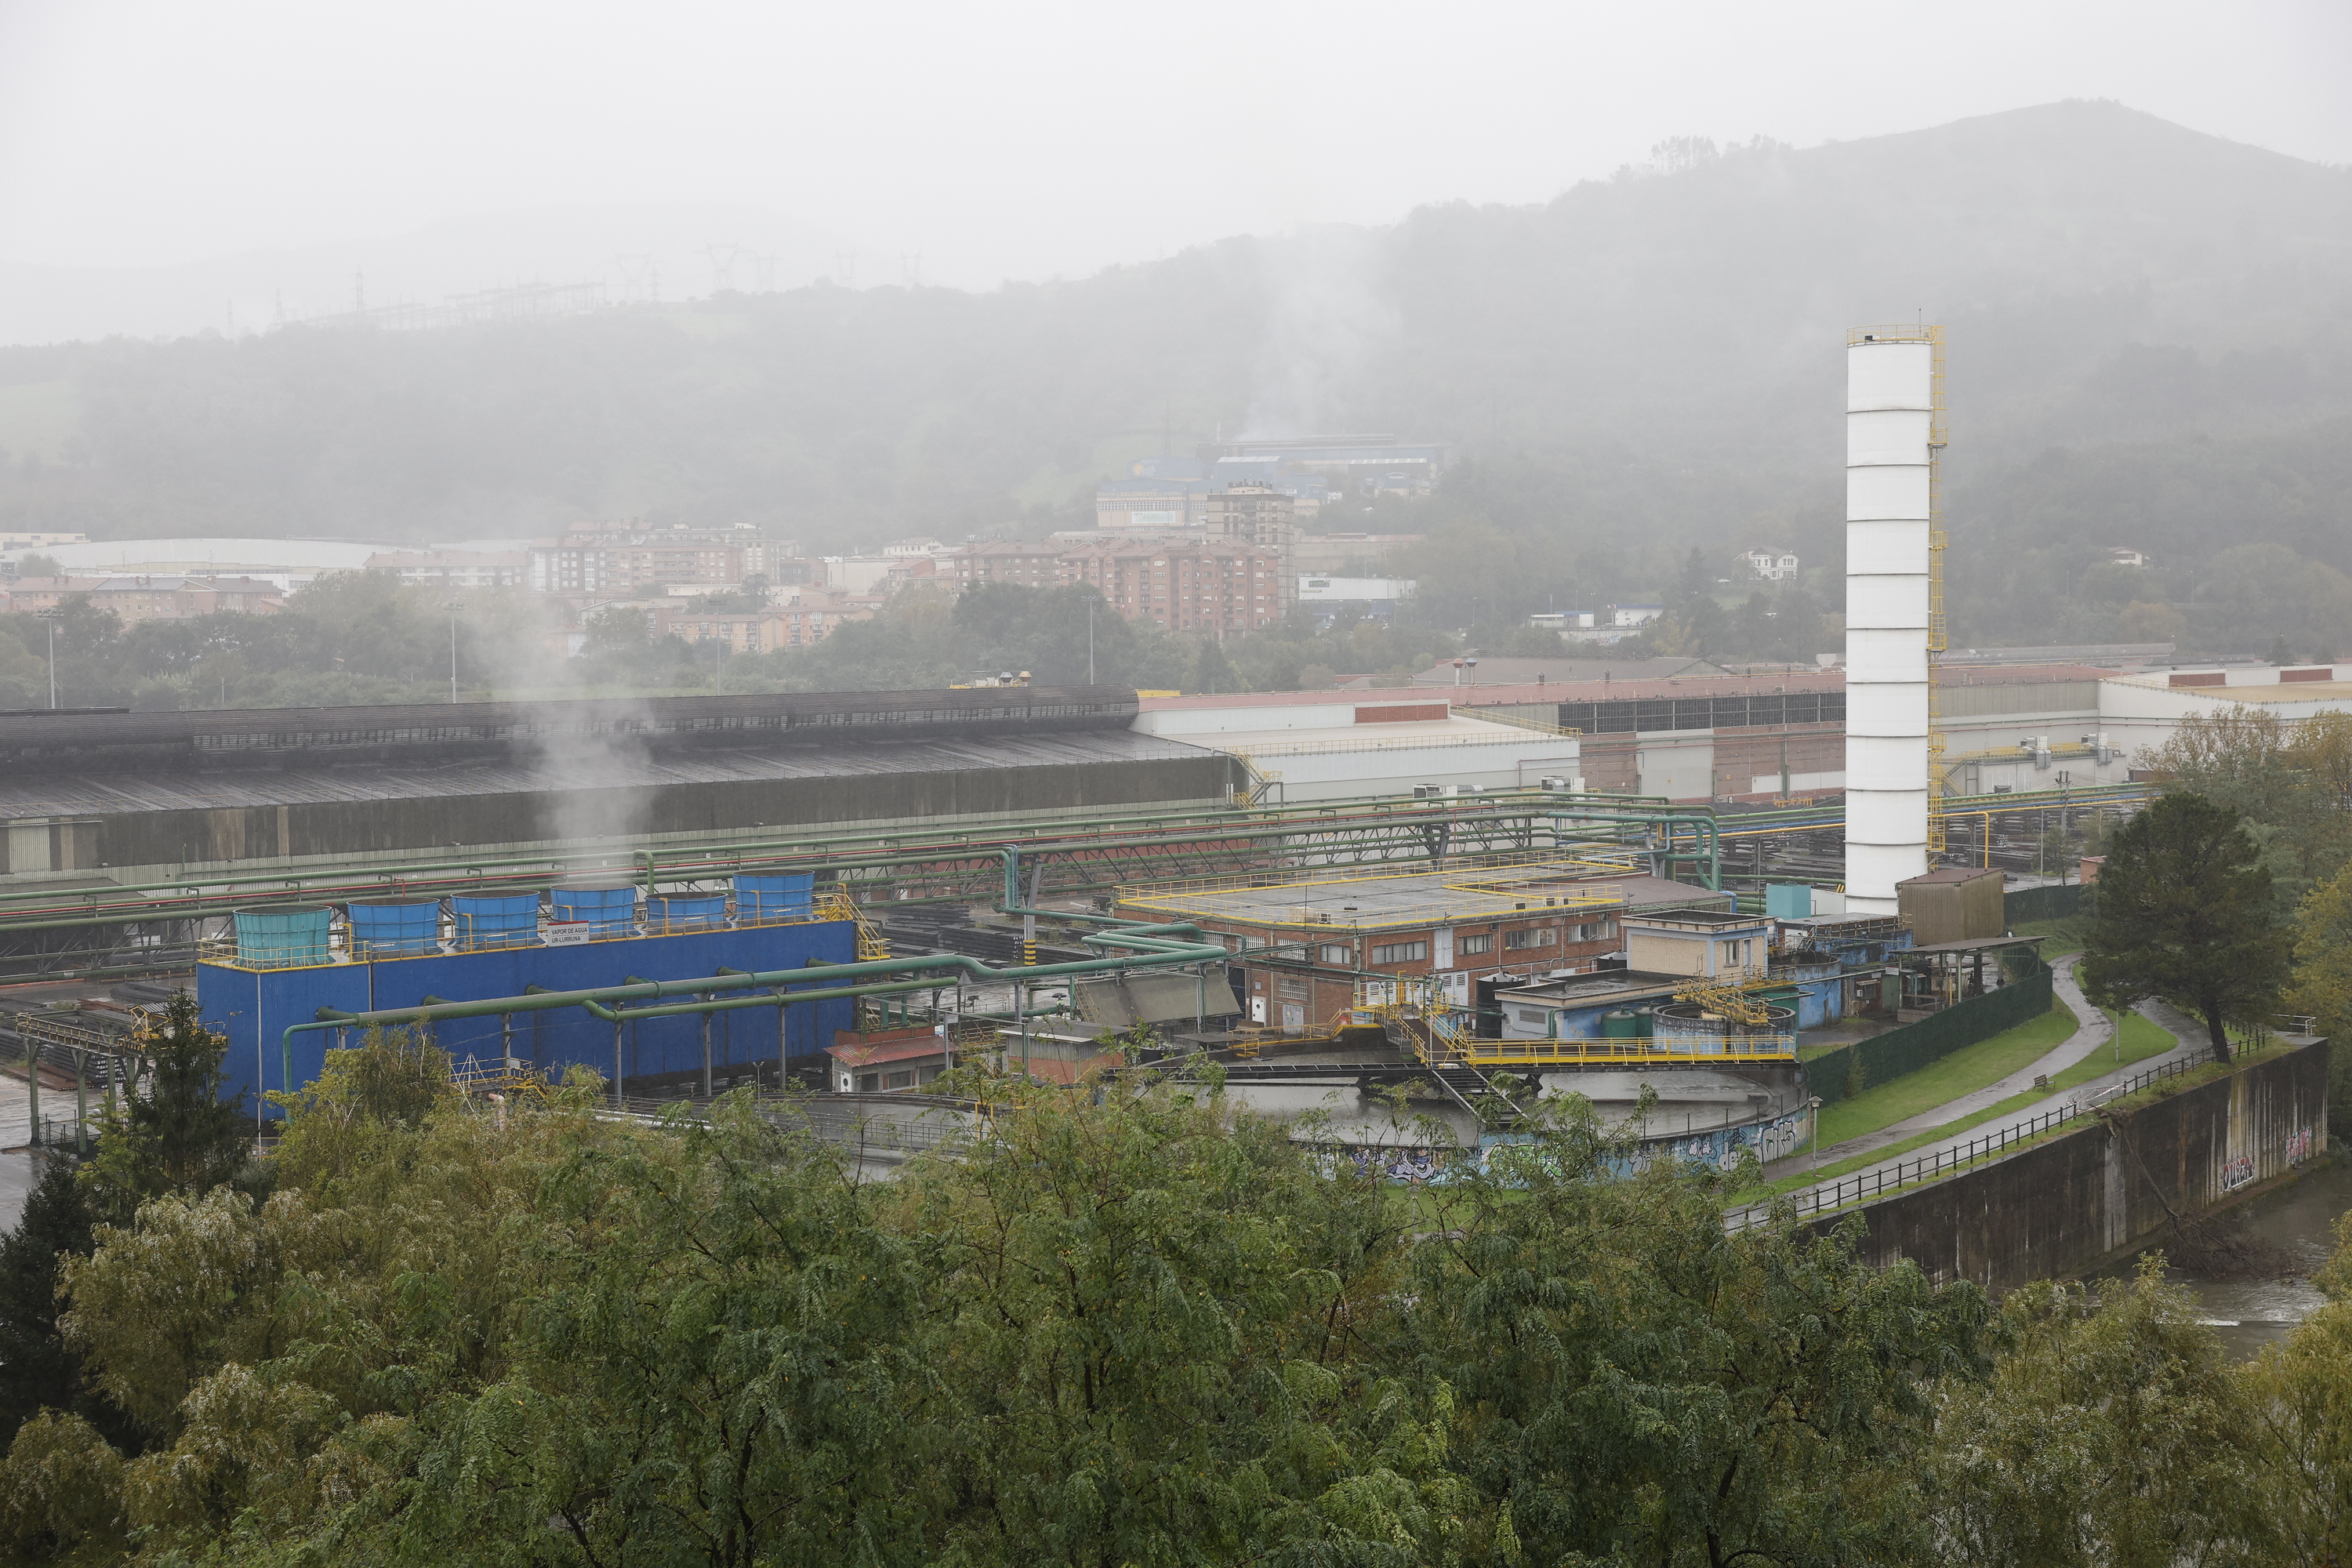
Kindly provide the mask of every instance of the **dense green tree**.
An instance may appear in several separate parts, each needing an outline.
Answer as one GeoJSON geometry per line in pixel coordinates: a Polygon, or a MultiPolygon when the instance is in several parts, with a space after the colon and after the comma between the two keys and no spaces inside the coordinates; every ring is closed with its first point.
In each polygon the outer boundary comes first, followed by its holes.
{"type": "Polygon", "coordinates": [[[2009,1349],[1989,1384],[1955,1384],[1943,1392],[1928,1471],[1933,1520],[1951,1561],[1989,1568],[2177,1568],[2180,1564],[2256,1567],[2289,1560],[2267,1500],[2259,1404],[2244,1377],[2230,1364],[2187,1289],[2164,1283],[2161,1256],[2150,1255],[2135,1279],[2102,1281],[2096,1300],[2081,1285],[2034,1284],[2009,1295],[2000,1320],[2009,1349]]]}
{"type": "Polygon", "coordinates": [[[255,1129],[243,1096],[225,1098],[226,1038],[203,1026],[194,994],[181,990],[166,1005],[160,1021],[142,1037],[151,1067],[136,1087],[111,1106],[103,1121],[97,1152],[79,1175],[97,1214],[116,1225],[128,1224],[142,1202],[166,1194],[201,1194],[236,1177],[250,1157],[255,1129]]]}
{"type": "Polygon", "coordinates": [[[41,1409],[72,1410],[114,1426],[106,1409],[90,1398],[79,1359],[68,1352],[57,1328],[60,1307],[57,1294],[62,1258],[87,1255],[92,1250],[94,1218],[70,1159],[53,1155],[41,1161],[39,1176],[26,1200],[15,1229],[0,1239],[0,1447],[41,1409]]]}
{"type": "Polygon", "coordinates": [[[2216,1058],[2226,1061],[2231,1055],[2225,1025],[2266,1023],[2288,969],[2287,946],[2275,915],[2271,878],[2239,812],[2191,793],[2166,794],[2115,833],[2100,872],[2098,899],[2081,974],[2085,992],[2102,1006],[2124,1007],[2148,996],[2163,996],[2204,1019],[2216,1058]]]}

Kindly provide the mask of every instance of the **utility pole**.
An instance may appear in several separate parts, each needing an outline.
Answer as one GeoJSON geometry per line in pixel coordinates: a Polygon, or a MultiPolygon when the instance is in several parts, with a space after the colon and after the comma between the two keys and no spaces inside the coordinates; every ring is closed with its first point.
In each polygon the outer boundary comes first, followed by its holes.
{"type": "Polygon", "coordinates": [[[459,605],[457,601],[452,600],[446,605],[450,614],[450,654],[449,700],[453,705],[458,701],[457,668],[457,612],[459,605]]]}
{"type": "Polygon", "coordinates": [[[1096,684],[1096,668],[1094,630],[1094,602],[1090,600],[1087,604],[1087,680],[1089,685],[1096,684]]]}

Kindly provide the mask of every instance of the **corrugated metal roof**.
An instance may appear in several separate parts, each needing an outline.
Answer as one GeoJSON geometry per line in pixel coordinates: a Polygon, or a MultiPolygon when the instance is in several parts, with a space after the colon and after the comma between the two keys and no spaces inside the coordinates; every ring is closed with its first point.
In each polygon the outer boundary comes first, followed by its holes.
{"type": "Polygon", "coordinates": [[[65,773],[0,779],[0,816],[100,816],[130,812],[226,808],[702,784],[832,778],[1192,759],[1217,754],[1202,747],[1121,730],[917,741],[834,741],[799,745],[652,753],[582,745],[550,748],[536,763],[472,761],[425,766],[370,763],[194,773],[65,773]]]}

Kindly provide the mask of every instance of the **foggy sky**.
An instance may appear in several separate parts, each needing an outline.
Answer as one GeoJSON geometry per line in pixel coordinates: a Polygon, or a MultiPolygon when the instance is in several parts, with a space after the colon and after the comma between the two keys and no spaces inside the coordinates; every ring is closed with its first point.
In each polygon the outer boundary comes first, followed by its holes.
{"type": "Polygon", "coordinates": [[[731,204],[769,211],[869,252],[893,282],[919,251],[922,280],[982,288],[1003,279],[1073,276],[1230,235],[1331,221],[1383,224],[1428,201],[1533,202],[1615,169],[1668,136],[1772,137],[1804,147],[2067,98],[2111,98],[2197,129],[2313,160],[2352,163],[2352,7],[2338,0],[2042,0],[1926,7],[1868,4],[1263,4],[789,5],[413,0],[399,5],[314,0],[0,0],[0,261],[153,268],[258,248],[391,237],[461,215],[649,202],[731,204]]]}

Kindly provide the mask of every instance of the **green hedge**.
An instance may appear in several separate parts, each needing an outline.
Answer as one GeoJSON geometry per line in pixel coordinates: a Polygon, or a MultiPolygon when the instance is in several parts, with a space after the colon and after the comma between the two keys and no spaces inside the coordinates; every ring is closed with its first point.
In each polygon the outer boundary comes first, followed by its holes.
{"type": "Polygon", "coordinates": [[[1805,1064],[1806,1088],[1826,1104],[1844,1099],[1854,1064],[1861,1063],[1864,1087],[1878,1085],[1922,1068],[1962,1047],[1980,1042],[2049,1011],[2054,999],[2049,966],[2037,964],[2037,970],[1995,991],[1962,1002],[1915,1022],[1829,1051],[1805,1064]]]}
{"type": "Polygon", "coordinates": [[[2070,917],[2082,912],[2085,889],[2081,883],[2036,887],[2008,891],[2004,896],[2004,917],[2009,930],[2025,922],[2070,917]]]}

